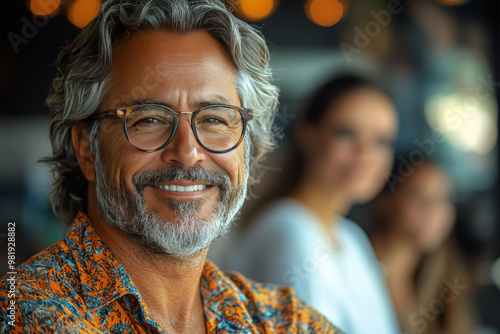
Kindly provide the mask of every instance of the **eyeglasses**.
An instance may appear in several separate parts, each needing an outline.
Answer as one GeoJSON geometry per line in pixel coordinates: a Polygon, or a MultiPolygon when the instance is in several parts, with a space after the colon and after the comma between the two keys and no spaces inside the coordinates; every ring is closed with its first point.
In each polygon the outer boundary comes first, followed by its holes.
{"type": "Polygon", "coordinates": [[[121,119],[126,137],[130,144],[139,150],[146,152],[154,152],[162,149],[168,145],[174,137],[177,130],[179,121],[178,114],[192,114],[191,121],[191,128],[198,143],[210,152],[219,153],[226,153],[236,148],[243,141],[247,122],[253,119],[253,113],[252,109],[238,107],[227,105],[208,105],[191,112],[178,112],[160,104],[146,104],[103,111],[97,114],[93,119],[101,119],[110,115],[121,119]]]}

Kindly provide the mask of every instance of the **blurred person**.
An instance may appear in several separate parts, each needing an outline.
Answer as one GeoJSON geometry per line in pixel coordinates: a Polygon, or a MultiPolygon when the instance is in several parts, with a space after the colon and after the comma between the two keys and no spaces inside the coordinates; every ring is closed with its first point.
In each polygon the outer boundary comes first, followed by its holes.
{"type": "Polygon", "coordinates": [[[454,224],[455,212],[452,200],[452,188],[450,180],[443,170],[432,162],[421,160],[416,166],[403,156],[398,156],[398,161],[387,188],[372,202],[373,220],[371,237],[376,254],[384,266],[388,285],[401,325],[406,333],[451,334],[468,334],[474,332],[469,296],[471,290],[468,275],[462,263],[457,249],[449,236],[454,224]]]}
{"type": "Polygon", "coordinates": [[[278,95],[277,89],[272,83],[267,45],[259,31],[235,17],[221,0],[108,0],[103,3],[100,13],[59,55],[59,68],[48,103],[53,116],[50,131],[53,155],[44,160],[51,165],[54,176],[50,198],[55,212],[67,225],[69,235],[14,269],[1,282],[0,303],[1,333],[339,333],[324,317],[296,297],[291,289],[255,283],[236,273],[225,274],[206,258],[207,249],[213,240],[225,231],[243,203],[251,166],[272,146],[274,141],[270,126],[278,95]]]}
{"type": "Polygon", "coordinates": [[[283,169],[284,174],[289,172],[277,194],[264,201],[264,209],[254,214],[221,263],[226,268],[240,271],[252,279],[293,286],[298,297],[311,304],[347,333],[380,333],[389,334],[398,332],[397,322],[381,270],[367,236],[357,224],[343,217],[353,204],[366,202],[376,195],[383,186],[393,159],[393,144],[397,130],[397,117],[391,100],[378,86],[360,77],[345,75],[334,79],[322,86],[312,97],[304,112],[295,124],[293,142],[293,153],[288,164],[283,169]]]}

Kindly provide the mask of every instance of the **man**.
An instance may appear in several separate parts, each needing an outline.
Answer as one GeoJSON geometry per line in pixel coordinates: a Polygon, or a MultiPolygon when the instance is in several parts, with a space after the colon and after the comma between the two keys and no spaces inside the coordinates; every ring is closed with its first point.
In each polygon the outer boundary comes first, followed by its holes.
{"type": "Polygon", "coordinates": [[[52,111],[51,136],[53,156],[44,160],[52,165],[54,178],[50,199],[56,213],[70,224],[68,237],[28,260],[16,270],[15,296],[11,299],[6,293],[10,286],[5,278],[2,283],[2,332],[25,333],[303,333],[334,333],[338,331],[315,311],[295,297],[292,289],[254,283],[235,273],[224,274],[205,258],[209,244],[226,230],[243,203],[251,167],[273,144],[270,125],[277,102],[277,90],[271,83],[268,50],[262,37],[255,29],[234,17],[219,0],[111,0],[104,2],[99,15],[59,56],[60,74],[55,78],[48,104],[52,111]]]}

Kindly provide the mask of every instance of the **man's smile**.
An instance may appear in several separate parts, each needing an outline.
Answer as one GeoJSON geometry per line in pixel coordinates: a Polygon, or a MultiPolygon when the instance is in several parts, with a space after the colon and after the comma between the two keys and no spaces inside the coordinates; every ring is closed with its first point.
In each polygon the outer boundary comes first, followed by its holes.
{"type": "Polygon", "coordinates": [[[214,185],[206,183],[202,181],[187,181],[182,181],[162,182],[148,185],[158,190],[163,196],[172,197],[190,197],[188,198],[197,197],[203,195],[212,189],[214,185]]]}
{"type": "Polygon", "coordinates": [[[154,185],[154,187],[165,190],[169,191],[178,192],[189,192],[200,191],[206,188],[207,188],[207,186],[202,184],[198,184],[187,186],[180,185],[176,185],[172,184],[173,185],[154,185]]]}

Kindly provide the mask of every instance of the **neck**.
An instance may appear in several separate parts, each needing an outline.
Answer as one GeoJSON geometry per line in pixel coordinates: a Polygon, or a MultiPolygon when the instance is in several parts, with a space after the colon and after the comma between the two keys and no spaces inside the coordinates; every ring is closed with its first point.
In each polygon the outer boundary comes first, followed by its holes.
{"type": "Polygon", "coordinates": [[[415,274],[422,256],[416,246],[411,242],[402,237],[388,233],[384,235],[380,234],[375,235],[372,239],[372,243],[377,256],[381,262],[383,262],[387,269],[388,273],[388,278],[392,280],[413,280],[415,274]]]}
{"type": "Polygon", "coordinates": [[[331,188],[318,185],[304,178],[290,194],[290,196],[303,204],[315,213],[327,233],[332,234],[332,225],[339,220],[335,219],[339,217],[339,216],[347,214],[350,206],[341,193],[331,188]]]}
{"type": "Polygon", "coordinates": [[[170,333],[197,333],[202,332],[206,333],[203,304],[200,292],[200,281],[206,258],[206,250],[186,260],[178,260],[166,255],[153,253],[137,243],[135,239],[117,230],[107,223],[98,212],[89,210],[89,218],[96,232],[126,271],[139,291],[152,316],[164,331],[170,333]]]}

